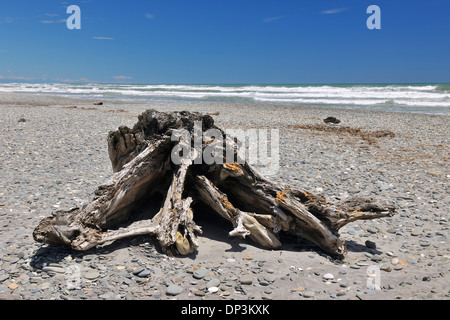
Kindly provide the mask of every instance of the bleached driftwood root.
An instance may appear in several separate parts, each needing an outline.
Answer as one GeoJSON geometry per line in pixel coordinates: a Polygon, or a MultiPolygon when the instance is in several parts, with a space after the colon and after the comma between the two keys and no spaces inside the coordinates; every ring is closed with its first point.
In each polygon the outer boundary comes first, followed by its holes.
{"type": "MultiPolygon", "coordinates": [[[[271,182],[261,175],[248,163],[196,164],[192,161],[195,157],[194,140],[171,141],[174,130],[184,129],[192,133],[195,121],[202,121],[203,130],[218,129],[210,116],[186,112],[162,113],[150,109],[139,116],[139,120],[133,129],[122,127],[110,133],[108,139],[109,153],[115,173],[109,182],[98,187],[91,202],[82,207],[66,211],[59,211],[41,221],[34,231],[33,236],[36,241],[49,244],[66,244],[77,250],[84,251],[116,240],[139,235],[151,235],[156,237],[164,251],[169,254],[189,254],[198,249],[198,236],[203,231],[194,221],[193,203],[199,203],[209,210],[229,221],[233,228],[230,232],[230,236],[248,237],[261,246],[272,249],[280,248],[282,244],[279,235],[284,232],[309,240],[331,255],[342,258],[346,252],[345,242],[339,237],[339,229],[353,221],[391,216],[395,210],[392,204],[383,200],[354,198],[335,203],[327,203],[323,197],[304,191],[271,182]],[[177,165],[172,161],[171,154],[178,142],[192,150],[190,160],[177,165]]],[[[203,149],[211,142],[203,142],[203,149]]]]}

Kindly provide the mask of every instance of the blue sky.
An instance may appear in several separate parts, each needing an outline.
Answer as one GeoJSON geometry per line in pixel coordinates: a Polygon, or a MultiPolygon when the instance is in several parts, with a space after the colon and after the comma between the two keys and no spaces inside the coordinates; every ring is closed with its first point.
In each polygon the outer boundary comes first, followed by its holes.
{"type": "Polygon", "coordinates": [[[141,0],[69,0],[65,1],[41,0],[17,0],[0,2],[0,82],[34,81],[57,82],[157,83],[172,84],[256,84],[349,83],[405,83],[450,82],[450,0],[413,1],[395,0],[178,0],[145,1],[141,0]],[[78,5],[81,10],[81,30],[69,30],[66,25],[68,5],[78,5]],[[381,8],[381,30],[369,30],[365,24],[370,15],[366,13],[367,7],[374,4],[381,8]]]}

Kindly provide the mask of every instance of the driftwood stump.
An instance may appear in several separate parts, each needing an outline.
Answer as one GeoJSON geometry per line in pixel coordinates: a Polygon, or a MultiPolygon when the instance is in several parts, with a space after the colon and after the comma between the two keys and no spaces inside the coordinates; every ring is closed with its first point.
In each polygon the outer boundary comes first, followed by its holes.
{"type": "MultiPolygon", "coordinates": [[[[392,216],[395,207],[389,202],[375,199],[354,198],[327,204],[324,197],[290,187],[270,182],[247,163],[227,162],[207,164],[194,161],[200,152],[194,148],[194,138],[176,133],[182,128],[186,132],[193,133],[196,121],[201,121],[203,131],[215,129],[224,134],[222,130],[216,127],[212,116],[186,112],[163,113],[149,110],[139,116],[139,120],[133,128],[121,127],[116,131],[110,133],[108,139],[109,153],[114,173],[109,182],[98,187],[91,202],[69,211],[59,211],[41,221],[34,231],[33,236],[36,241],[48,244],[64,244],[81,251],[120,239],[144,234],[155,236],[166,253],[188,255],[198,248],[197,236],[203,232],[195,222],[192,206],[196,203],[228,220],[233,226],[229,236],[248,237],[261,246],[272,249],[281,248],[280,233],[288,233],[309,240],[334,257],[343,258],[346,252],[345,242],[339,238],[339,229],[351,221],[392,216]],[[183,160],[176,164],[172,157],[178,152],[183,155],[183,160]]],[[[237,141],[226,137],[216,148],[235,148],[237,141]]],[[[201,141],[201,152],[218,140],[201,141]]]]}

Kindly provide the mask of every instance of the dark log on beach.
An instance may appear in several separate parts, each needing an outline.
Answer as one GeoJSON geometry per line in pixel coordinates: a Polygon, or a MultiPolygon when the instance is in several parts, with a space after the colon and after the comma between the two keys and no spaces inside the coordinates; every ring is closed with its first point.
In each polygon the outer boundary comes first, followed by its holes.
{"type": "Polygon", "coordinates": [[[166,253],[187,255],[198,249],[198,235],[202,233],[201,228],[194,222],[193,203],[229,221],[232,226],[229,236],[247,237],[265,248],[276,249],[281,247],[280,234],[287,233],[309,240],[331,255],[341,258],[347,253],[345,243],[339,236],[339,229],[353,221],[391,216],[395,210],[391,202],[374,199],[353,198],[327,204],[324,197],[269,181],[246,162],[237,163],[237,141],[226,136],[224,131],[215,126],[212,116],[186,112],[163,113],[149,110],[140,115],[134,128],[122,127],[109,134],[108,141],[110,159],[115,173],[108,183],[98,187],[91,202],[69,211],[59,211],[41,221],[34,231],[33,236],[36,241],[48,244],[65,244],[82,251],[123,238],[146,234],[155,236],[166,253]],[[214,139],[200,142],[200,149],[195,133],[196,124],[201,123],[202,132],[213,129],[223,135],[223,140],[214,139]],[[223,160],[208,164],[204,161],[198,162],[198,154],[207,151],[213,144],[223,160]],[[226,163],[225,150],[232,150],[235,161],[226,163]]]}

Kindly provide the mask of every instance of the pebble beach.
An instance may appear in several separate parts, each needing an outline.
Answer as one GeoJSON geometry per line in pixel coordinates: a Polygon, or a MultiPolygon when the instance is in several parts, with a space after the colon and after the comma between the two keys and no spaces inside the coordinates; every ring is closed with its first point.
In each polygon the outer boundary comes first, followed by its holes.
{"type": "Polygon", "coordinates": [[[95,101],[52,96],[0,93],[0,300],[262,300],[448,300],[450,296],[450,271],[449,216],[450,196],[449,143],[450,135],[449,116],[408,113],[257,104],[213,103],[157,104],[103,101],[103,105],[94,105],[95,101]],[[68,210],[90,200],[96,188],[108,180],[113,174],[108,154],[107,134],[121,126],[133,126],[139,114],[148,109],[163,111],[194,111],[214,114],[215,124],[222,128],[259,128],[280,130],[280,171],[270,178],[325,197],[370,196],[391,199],[398,209],[393,217],[351,223],[340,230],[341,238],[346,240],[348,253],[344,261],[336,261],[306,241],[285,236],[281,250],[268,250],[257,246],[249,240],[229,237],[232,226],[214,217],[199,217],[197,223],[203,228],[198,253],[184,257],[168,257],[161,252],[155,239],[145,236],[126,239],[85,252],[76,252],[69,248],[43,245],[33,241],[32,233],[40,220],[58,210],[68,210]],[[356,130],[322,130],[326,117],[335,117],[342,121],[335,128],[352,128],[356,130]],[[387,136],[361,133],[389,132],[387,136]]]}

